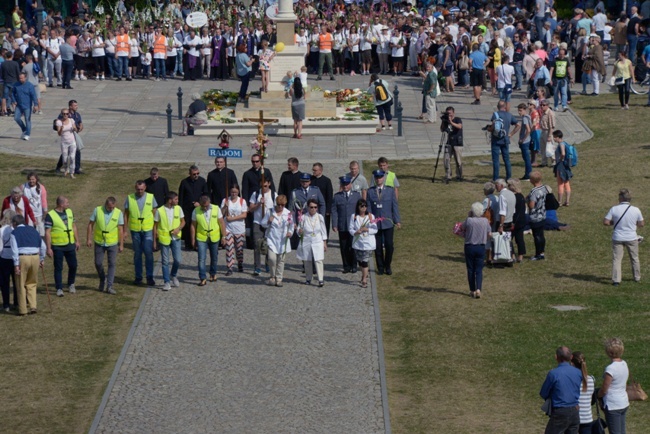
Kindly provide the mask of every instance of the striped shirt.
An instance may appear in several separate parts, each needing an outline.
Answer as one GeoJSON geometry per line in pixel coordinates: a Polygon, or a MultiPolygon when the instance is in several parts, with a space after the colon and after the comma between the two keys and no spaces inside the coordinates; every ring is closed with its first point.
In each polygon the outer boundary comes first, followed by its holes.
{"type": "Polygon", "coordinates": [[[579,408],[580,424],[591,424],[593,420],[592,409],[591,401],[594,390],[594,377],[588,374],[587,379],[587,388],[584,392],[582,385],[580,389],[579,408]]]}

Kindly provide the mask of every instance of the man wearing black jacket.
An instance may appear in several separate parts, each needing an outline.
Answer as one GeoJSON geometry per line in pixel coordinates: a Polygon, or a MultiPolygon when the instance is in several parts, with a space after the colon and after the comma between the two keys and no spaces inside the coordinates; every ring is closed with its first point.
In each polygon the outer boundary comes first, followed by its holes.
{"type": "MultiPolygon", "coordinates": [[[[199,206],[199,198],[203,195],[209,195],[207,184],[206,180],[202,176],[201,178],[199,169],[196,165],[192,165],[189,170],[189,176],[181,181],[178,191],[179,197],[179,204],[183,210],[183,213],[187,216],[191,216],[195,208],[199,206]]],[[[182,233],[183,240],[185,243],[185,250],[193,250],[192,248],[191,231],[187,230],[182,233]]]]}
{"type": "Polygon", "coordinates": [[[321,163],[317,162],[312,167],[311,185],[319,188],[325,200],[325,223],[328,239],[329,239],[330,222],[333,197],[333,188],[331,180],[327,177],[323,175],[323,167],[321,163]]]}
{"type": "Polygon", "coordinates": [[[156,200],[157,204],[166,204],[166,196],[169,191],[168,183],[166,179],[159,176],[159,172],[158,168],[154,167],[150,171],[150,177],[145,180],[146,188],[146,192],[153,194],[156,200]]]}
{"type": "Polygon", "coordinates": [[[282,194],[289,197],[293,190],[301,187],[300,181],[300,177],[302,173],[299,170],[299,161],[296,157],[292,157],[287,160],[288,164],[288,170],[282,173],[279,185],[278,194],[282,194]]]}
{"type": "Polygon", "coordinates": [[[221,201],[229,196],[229,189],[234,185],[238,185],[236,176],[233,170],[226,167],[226,159],[223,157],[215,157],[215,164],[216,168],[209,173],[207,179],[208,190],[210,193],[211,203],[221,208],[221,201]]]}

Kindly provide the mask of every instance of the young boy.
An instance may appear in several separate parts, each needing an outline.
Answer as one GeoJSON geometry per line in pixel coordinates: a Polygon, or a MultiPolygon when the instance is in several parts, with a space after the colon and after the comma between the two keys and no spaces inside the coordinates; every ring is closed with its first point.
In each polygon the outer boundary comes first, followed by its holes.
{"type": "Polygon", "coordinates": [[[289,92],[294,82],[294,75],[291,71],[287,71],[287,72],[284,78],[283,76],[282,83],[284,84],[285,98],[289,99],[291,97],[290,96],[289,92]]]}

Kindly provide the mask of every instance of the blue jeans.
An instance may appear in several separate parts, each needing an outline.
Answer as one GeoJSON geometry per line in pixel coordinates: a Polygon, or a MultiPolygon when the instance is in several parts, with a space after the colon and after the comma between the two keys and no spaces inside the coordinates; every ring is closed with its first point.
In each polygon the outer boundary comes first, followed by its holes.
{"type": "Polygon", "coordinates": [[[627,34],[628,48],[628,57],[634,67],[635,64],[636,54],[637,49],[638,37],[639,36],[627,34]]]}
{"type": "Polygon", "coordinates": [[[137,232],[131,230],[131,235],[133,243],[135,274],[135,279],[141,281],[143,277],[142,272],[142,255],[144,252],[145,260],[146,280],[153,280],[153,274],[154,261],[153,250],[153,231],[137,232]]]}
{"type": "Polygon", "coordinates": [[[183,56],[179,49],[177,53],[175,67],[174,72],[183,75],[183,56]]]}
{"type": "Polygon", "coordinates": [[[605,416],[606,421],[608,425],[608,429],[610,434],[626,434],[626,413],[629,407],[618,410],[604,410],[605,416]]]}
{"type": "Polygon", "coordinates": [[[116,59],[116,68],[117,78],[121,78],[123,74],[124,75],[128,78],[130,78],[129,65],[129,60],[128,56],[117,56],[116,59]]]}
{"type": "Polygon", "coordinates": [[[582,92],[585,93],[587,92],[587,85],[590,84],[591,84],[591,76],[589,73],[583,72],[582,73],[582,81],[581,79],[582,84],[582,88],[583,88],[582,92]]]}
{"type": "Polygon", "coordinates": [[[157,78],[162,78],[162,79],[166,78],[166,70],[165,59],[160,59],[156,58],[155,60],[154,58],[155,68],[155,73],[157,78]]]}
{"type": "Polygon", "coordinates": [[[465,244],[464,248],[467,273],[470,290],[473,292],[482,289],[482,283],[485,254],[485,244],[481,245],[465,244]]]}
{"type": "Polygon", "coordinates": [[[561,94],[561,99],[562,107],[565,108],[567,107],[567,94],[568,82],[567,78],[561,78],[556,80],[557,82],[554,94],[554,106],[558,108],[559,96],[561,94]]]}
{"type": "Polygon", "coordinates": [[[543,32],[544,22],[545,24],[546,18],[547,17],[539,17],[535,16],[534,18],[534,22],[536,30],[536,38],[537,40],[541,40],[541,36],[543,32]]]}
{"type": "Polygon", "coordinates": [[[530,147],[530,141],[524,143],[519,145],[522,154],[522,158],[524,162],[525,166],[525,173],[524,178],[529,178],[530,174],[532,170],[531,162],[530,147]]]}
{"type": "Polygon", "coordinates": [[[246,96],[250,79],[250,73],[248,73],[244,75],[238,75],[241,80],[241,85],[240,89],[239,94],[240,99],[244,100],[246,96]]]}
{"type": "Polygon", "coordinates": [[[495,180],[499,178],[500,163],[499,162],[499,154],[501,154],[503,159],[504,164],[506,169],[506,175],[505,179],[511,179],[511,165],[509,155],[509,144],[506,140],[502,143],[498,143],[493,140],[491,147],[491,151],[493,167],[493,175],[492,179],[495,180]]]}
{"type": "Polygon", "coordinates": [[[115,54],[106,52],[106,61],[108,65],[109,77],[117,77],[116,68],[116,64],[115,66],[116,61],[115,54]]]}
{"type": "Polygon", "coordinates": [[[458,70],[458,76],[459,86],[467,86],[470,84],[469,81],[469,70],[458,70]]]}
{"type": "Polygon", "coordinates": [[[4,89],[2,97],[6,100],[6,104],[8,109],[11,107],[9,106],[17,101],[14,100],[13,93],[13,89],[16,84],[17,83],[5,83],[4,85],[4,89]]]}
{"type": "Polygon", "coordinates": [[[207,278],[206,273],[206,262],[207,250],[210,249],[210,275],[213,276],[217,274],[217,267],[218,251],[219,243],[217,242],[205,241],[205,242],[197,240],[198,252],[198,261],[199,277],[201,281],[207,278]]]}
{"type": "Polygon", "coordinates": [[[170,245],[160,245],[162,264],[162,271],[164,283],[170,282],[171,278],[176,277],[179,268],[182,262],[181,241],[180,239],[178,240],[171,240],[170,245]],[[170,272],[169,266],[170,252],[173,259],[173,264],[171,270],[171,275],[170,272]]]}
{"type": "Polygon", "coordinates": [[[74,60],[62,60],[62,88],[70,87],[71,83],[72,75],[74,68],[74,60]]]}
{"type": "Polygon", "coordinates": [[[516,83],[515,87],[516,89],[520,89],[522,88],[523,78],[523,68],[522,63],[514,63],[513,66],[515,70],[516,79],[516,83]]]}
{"type": "Polygon", "coordinates": [[[63,262],[64,256],[68,267],[68,285],[71,285],[75,283],[77,268],[77,264],[76,249],[61,249],[53,248],[54,276],[56,290],[63,289],[62,279],[63,269],[63,262]]]}
{"type": "Polygon", "coordinates": [[[14,119],[21,129],[24,134],[28,136],[31,134],[31,115],[32,111],[31,108],[24,109],[17,105],[15,109],[14,119]],[[22,116],[26,117],[25,118],[25,122],[22,121],[22,116]]]}

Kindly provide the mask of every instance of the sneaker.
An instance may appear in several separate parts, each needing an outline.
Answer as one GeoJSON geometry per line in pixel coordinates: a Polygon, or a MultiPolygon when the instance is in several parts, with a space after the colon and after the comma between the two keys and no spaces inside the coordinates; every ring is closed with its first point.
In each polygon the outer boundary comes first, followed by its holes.
{"type": "Polygon", "coordinates": [[[267,283],[267,285],[271,286],[275,286],[276,284],[276,279],[274,278],[269,278],[266,283],[267,283]]]}
{"type": "Polygon", "coordinates": [[[533,261],[545,260],[545,259],[544,255],[537,255],[539,256],[534,256],[530,259],[533,261]]]}
{"type": "Polygon", "coordinates": [[[85,75],[81,75],[80,80],[84,81],[88,79],[87,78],[85,75]]]}
{"type": "Polygon", "coordinates": [[[20,138],[23,139],[24,139],[25,135],[25,133],[22,133],[20,138]]]}
{"type": "Polygon", "coordinates": [[[114,290],[112,286],[109,286],[106,291],[108,294],[112,295],[116,295],[116,291],[114,290]]]}
{"type": "Polygon", "coordinates": [[[267,265],[265,265],[265,269],[266,273],[269,273],[270,271],[270,267],[267,265]]]}
{"type": "Polygon", "coordinates": [[[74,294],[76,293],[76,289],[74,284],[70,284],[72,285],[69,285],[69,292],[70,294],[74,294]]]}
{"type": "Polygon", "coordinates": [[[228,269],[228,270],[225,275],[226,276],[231,276],[233,273],[231,269],[228,269]]]}
{"type": "Polygon", "coordinates": [[[392,125],[389,125],[388,129],[391,130],[393,129],[392,125]]]}
{"type": "Polygon", "coordinates": [[[324,281],[319,281],[318,286],[319,287],[323,287],[324,285],[324,281]]]}
{"type": "Polygon", "coordinates": [[[96,76],[94,79],[95,81],[99,81],[99,77],[96,76]]]}
{"type": "Polygon", "coordinates": [[[98,285],[98,290],[99,292],[103,292],[105,288],[105,282],[104,280],[100,280],[99,287],[98,285]]]}
{"type": "Polygon", "coordinates": [[[132,81],[132,78],[128,77],[127,76],[126,81],[132,81]]]}
{"type": "Polygon", "coordinates": [[[64,295],[64,294],[62,289],[58,289],[56,293],[57,296],[59,297],[63,297],[64,295]]]}
{"type": "Polygon", "coordinates": [[[162,290],[165,291],[169,291],[171,289],[171,285],[170,282],[165,282],[163,287],[162,290]]]}
{"type": "Polygon", "coordinates": [[[179,287],[180,285],[178,278],[175,276],[173,277],[172,278],[172,285],[175,287],[179,287]]]}
{"type": "Polygon", "coordinates": [[[304,284],[307,285],[311,285],[311,280],[305,280],[304,284]]]}
{"type": "Polygon", "coordinates": [[[562,106],[562,111],[564,112],[568,111],[568,107],[564,106],[563,108],[562,106]]]}
{"type": "Polygon", "coordinates": [[[75,76],[74,80],[77,81],[81,80],[80,79],[79,76],[75,76]]]}
{"type": "Polygon", "coordinates": [[[104,81],[105,80],[105,76],[101,76],[99,79],[100,81],[104,81]]]}
{"type": "Polygon", "coordinates": [[[35,113],[38,115],[42,115],[42,111],[40,110],[39,110],[35,113]]]}
{"type": "Polygon", "coordinates": [[[30,136],[28,135],[24,135],[23,138],[23,140],[28,141],[30,140],[30,136]]]}
{"type": "Polygon", "coordinates": [[[554,107],[553,111],[558,112],[559,111],[559,107],[557,106],[555,107],[554,107]]]}
{"type": "Polygon", "coordinates": [[[253,273],[253,276],[260,276],[261,272],[261,269],[257,268],[256,267],[253,273]]]}

